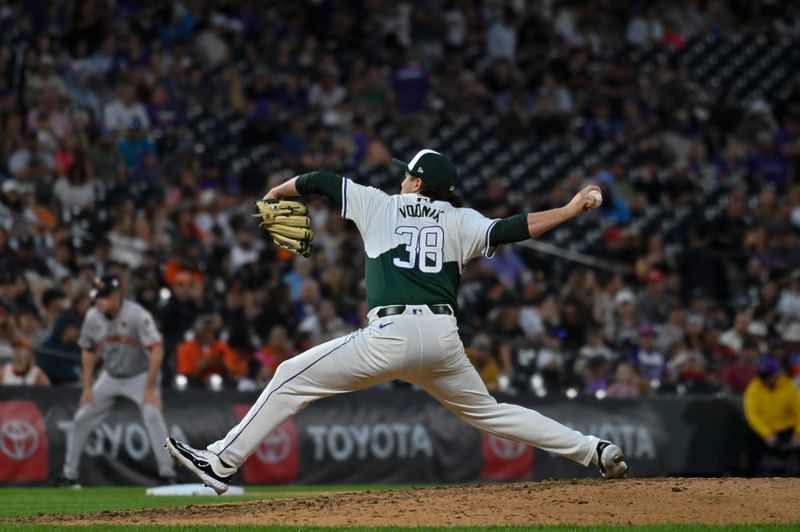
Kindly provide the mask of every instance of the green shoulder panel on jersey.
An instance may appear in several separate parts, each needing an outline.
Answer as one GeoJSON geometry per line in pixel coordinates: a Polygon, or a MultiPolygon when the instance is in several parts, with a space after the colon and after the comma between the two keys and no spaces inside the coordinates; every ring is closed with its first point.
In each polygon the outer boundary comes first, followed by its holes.
{"type": "Polygon", "coordinates": [[[415,268],[402,268],[394,264],[394,258],[402,260],[408,257],[405,245],[400,245],[374,258],[367,257],[365,266],[367,302],[370,309],[379,306],[406,304],[415,305],[445,303],[457,308],[457,293],[460,280],[459,268],[457,262],[444,262],[441,272],[433,273],[425,273],[415,268]]]}

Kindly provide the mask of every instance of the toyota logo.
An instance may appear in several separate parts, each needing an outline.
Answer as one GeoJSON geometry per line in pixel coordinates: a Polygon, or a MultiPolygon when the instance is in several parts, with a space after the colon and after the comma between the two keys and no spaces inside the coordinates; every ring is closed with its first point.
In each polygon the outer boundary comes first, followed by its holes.
{"type": "Polygon", "coordinates": [[[257,448],[255,452],[259,459],[268,464],[274,464],[283,461],[289,454],[291,450],[292,444],[291,438],[289,433],[284,427],[279,427],[264,439],[257,448]]]}
{"type": "Polygon", "coordinates": [[[505,439],[502,439],[492,435],[489,435],[488,442],[491,449],[495,455],[504,460],[512,460],[521,456],[525,451],[526,446],[522,443],[505,439]]]}
{"type": "Polygon", "coordinates": [[[11,419],[0,424],[0,449],[5,455],[14,460],[20,461],[25,460],[33,455],[37,450],[39,443],[39,435],[36,429],[33,425],[26,421],[18,419],[11,419]]]}

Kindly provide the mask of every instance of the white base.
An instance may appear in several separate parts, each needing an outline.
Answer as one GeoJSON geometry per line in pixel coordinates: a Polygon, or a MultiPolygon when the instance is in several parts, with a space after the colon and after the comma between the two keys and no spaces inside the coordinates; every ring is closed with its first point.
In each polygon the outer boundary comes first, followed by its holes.
{"type": "MultiPolygon", "coordinates": [[[[193,483],[187,484],[165,485],[146,489],[146,495],[151,496],[218,496],[214,490],[199,483],[193,483]]],[[[243,495],[245,492],[243,487],[234,486],[230,486],[223,496],[234,495],[243,495]]]]}

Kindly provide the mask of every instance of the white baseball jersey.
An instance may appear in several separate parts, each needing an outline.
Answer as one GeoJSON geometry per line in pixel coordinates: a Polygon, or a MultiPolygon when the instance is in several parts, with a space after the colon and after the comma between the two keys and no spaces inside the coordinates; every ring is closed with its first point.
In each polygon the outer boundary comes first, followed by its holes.
{"type": "Polygon", "coordinates": [[[481,255],[491,257],[494,251],[489,242],[490,230],[498,220],[491,220],[470,208],[457,208],[446,202],[433,200],[417,194],[389,195],[377,189],[360,185],[342,178],[342,216],[355,222],[363,238],[366,254],[366,288],[369,307],[403,304],[431,304],[440,303],[456,305],[457,290],[463,266],[470,260],[481,255]]]}
{"type": "Polygon", "coordinates": [[[15,373],[11,364],[6,364],[2,366],[2,374],[0,377],[0,384],[5,385],[19,385],[26,386],[39,385],[43,384],[43,380],[44,374],[38,366],[32,366],[23,376],[15,373]]]}
{"type": "Polygon", "coordinates": [[[111,376],[116,378],[131,377],[147,371],[148,359],[148,349],[161,343],[162,338],[150,313],[135,301],[123,300],[120,310],[116,316],[110,320],[94,306],[87,313],[83,323],[78,343],[81,348],[99,352],[104,364],[104,368],[111,376]]]}

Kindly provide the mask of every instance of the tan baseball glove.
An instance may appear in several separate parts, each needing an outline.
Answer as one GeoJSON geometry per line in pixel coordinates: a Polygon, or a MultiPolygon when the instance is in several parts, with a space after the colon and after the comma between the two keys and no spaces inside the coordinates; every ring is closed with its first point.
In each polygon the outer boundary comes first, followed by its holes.
{"type": "Polygon", "coordinates": [[[273,200],[263,199],[256,202],[259,213],[252,216],[262,220],[259,226],[264,228],[274,240],[275,244],[294,253],[308,257],[311,252],[314,236],[314,232],[310,228],[310,219],[307,215],[308,210],[305,204],[291,200],[273,200]]]}

